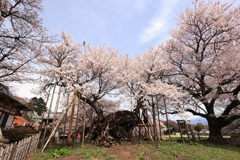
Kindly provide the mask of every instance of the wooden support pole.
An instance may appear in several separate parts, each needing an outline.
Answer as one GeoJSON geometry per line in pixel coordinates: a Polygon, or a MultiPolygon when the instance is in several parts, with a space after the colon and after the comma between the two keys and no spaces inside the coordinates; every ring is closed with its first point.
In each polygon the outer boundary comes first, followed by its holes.
{"type": "Polygon", "coordinates": [[[162,133],[161,125],[160,116],[159,109],[158,100],[157,103],[157,108],[158,120],[159,130],[160,134],[160,138],[159,138],[161,142],[163,140],[162,133]]]}
{"type": "Polygon", "coordinates": [[[69,109],[72,104],[71,102],[69,106],[66,107],[68,108],[65,108],[65,110],[63,112],[56,125],[49,137],[42,150],[42,152],[43,152],[50,140],[55,134],[55,133],[58,128],[60,124],[67,114],[67,113],[69,109]]]}
{"type": "Polygon", "coordinates": [[[75,109],[76,102],[77,96],[77,91],[74,91],[73,99],[72,110],[70,119],[68,132],[67,143],[70,144],[71,142],[72,131],[73,121],[75,109]]]}
{"type": "MultiPolygon", "coordinates": [[[[151,135],[150,136],[150,131],[149,126],[151,125],[146,125],[144,121],[140,118],[142,123],[143,125],[144,123],[144,127],[147,131],[148,129],[148,134],[151,140],[154,142],[154,141],[151,135]],[[146,126],[147,126],[147,127],[146,128],[146,126]]],[[[147,123],[151,123],[151,121],[148,117],[147,111],[146,113],[144,112],[142,113],[146,116],[144,117],[147,117],[147,121],[148,119],[147,123]]]]}
{"type": "MultiPolygon", "coordinates": [[[[45,114],[47,110],[46,110],[42,112],[40,125],[38,129],[38,131],[42,132],[40,131],[42,130],[44,123],[43,122],[44,114],[45,114]]],[[[41,140],[40,141],[40,148],[43,146],[45,138],[45,135],[43,135],[41,140]]],[[[45,106],[47,109],[47,104],[49,100],[50,94],[51,89],[50,88],[47,96],[46,104],[45,106]]],[[[45,131],[44,129],[44,132],[46,135],[45,131]]],[[[45,125],[46,127],[46,124],[45,125]]]]}
{"type": "MultiPolygon", "coordinates": [[[[52,126],[52,130],[53,130],[56,124],[55,125],[56,122],[58,109],[60,101],[61,93],[61,87],[59,87],[57,98],[55,108],[53,119],[52,126]]],[[[60,137],[59,133],[57,139],[56,137],[56,142],[54,143],[59,143],[59,135],[60,137]]]]}
{"type": "Polygon", "coordinates": [[[151,97],[152,101],[152,109],[153,123],[153,130],[154,140],[156,143],[157,139],[157,133],[156,126],[157,128],[156,123],[156,117],[155,106],[153,96],[151,97]]]}
{"type": "Polygon", "coordinates": [[[75,131],[74,143],[75,145],[77,138],[76,137],[77,135],[77,131],[78,127],[77,129],[78,125],[79,113],[80,103],[80,99],[78,98],[77,110],[76,117],[75,126],[74,133],[75,131]]]}
{"type": "MultiPolygon", "coordinates": [[[[42,111],[41,120],[41,122],[39,127],[39,131],[41,131],[43,124],[43,120],[45,112],[46,114],[46,109],[43,113],[42,111]]],[[[50,94],[51,89],[50,88],[47,96],[46,104],[45,106],[47,109],[47,104],[49,100],[50,94]]]]}
{"type": "Polygon", "coordinates": [[[85,136],[85,132],[86,120],[86,99],[85,97],[84,109],[84,113],[83,126],[82,139],[82,149],[84,145],[85,136]]]}
{"type": "MultiPolygon", "coordinates": [[[[145,123],[141,118],[141,122],[143,123],[145,129],[147,130],[147,128],[145,123]]],[[[154,142],[154,141],[151,135],[149,134],[150,139],[154,142]]]]}
{"type": "Polygon", "coordinates": [[[164,105],[166,114],[167,126],[168,128],[169,138],[171,141],[171,135],[169,125],[169,121],[167,111],[166,102],[164,97],[163,102],[164,100],[164,105]]]}
{"type": "MultiPolygon", "coordinates": [[[[66,141],[65,137],[66,127],[68,115],[68,113],[66,113],[66,115],[64,119],[64,128],[63,132],[64,136],[63,139],[64,145],[66,141]]],[[[70,95],[69,91],[67,94],[67,107],[69,105],[70,95]]]]}
{"type": "Polygon", "coordinates": [[[54,123],[55,122],[57,118],[57,114],[60,101],[61,93],[61,87],[59,87],[58,94],[56,102],[54,114],[53,119],[53,125],[54,123]]]}
{"type": "Polygon", "coordinates": [[[43,143],[45,140],[46,133],[47,129],[47,126],[49,122],[49,119],[52,105],[55,91],[56,87],[56,84],[53,89],[52,96],[49,108],[47,119],[45,128],[43,138],[43,143]]]}

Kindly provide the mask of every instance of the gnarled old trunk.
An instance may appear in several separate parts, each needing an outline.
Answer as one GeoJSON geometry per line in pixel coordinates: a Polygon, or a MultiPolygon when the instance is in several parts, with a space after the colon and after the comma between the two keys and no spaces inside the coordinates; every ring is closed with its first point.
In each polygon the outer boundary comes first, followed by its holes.
{"type": "Polygon", "coordinates": [[[224,126],[224,124],[218,119],[214,117],[215,118],[207,118],[208,122],[209,130],[210,134],[209,132],[209,141],[213,142],[222,143],[223,141],[223,137],[221,131],[224,126]]]}
{"type": "Polygon", "coordinates": [[[138,123],[140,123],[140,119],[138,117],[134,112],[128,111],[117,111],[117,112],[109,114],[109,115],[96,118],[93,123],[92,129],[89,134],[88,132],[87,138],[99,145],[104,145],[102,146],[110,147],[113,142],[113,139],[118,141],[127,140],[131,138],[132,133],[133,129],[137,126],[138,123]]]}

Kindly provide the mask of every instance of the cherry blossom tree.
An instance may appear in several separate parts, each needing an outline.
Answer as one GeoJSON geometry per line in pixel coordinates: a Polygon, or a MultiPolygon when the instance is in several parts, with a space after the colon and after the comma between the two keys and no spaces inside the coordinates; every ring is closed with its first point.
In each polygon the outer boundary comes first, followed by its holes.
{"type": "Polygon", "coordinates": [[[128,97],[132,97],[133,103],[133,108],[137,107],[138,108],[146,107],[152,105],[150,99],[155,96],[160,95],[164,96],[178,103],[178,98],[183,96],[183,94],[179,92],[177,86],[167,84],[162,81],[162,77],[166,76],[168,72],[171,68],[171,64],[167,62],[163,53],[159,45],[158,47],[152,47],[142,55],[138,56],[133,60],[127,57],[122,59],[122,61],[119,67],[121,68],[119,72],[120,76],[119,75],[120,80],[126,84],[121,89],[123,93],[127,94],[128,97]]]}
{"type": "Polygon", "coordinates": [[[132,103],[132,108],[140,117],[143,116],[143,122],[148,124],[147,115],[147,110],[152,112],[154,131],[154,140],[156,140],[157,134],[156,111],[158,103],[159,96],[168,98],[178,104],[179,100],[177,100],[185,94],[178,92],[178,88],[176,86],[167,84],[162,81],[162,77],[167,75],[168,71],[171,69],[171,64],[167,62],[163,53],[159,45],[158,47],[152,47],[142,55],[138,56],[133,60],[129,59],[128,57],[124,58],[122,64],[126,64],[120,66],[121,68],[119,74],[120,79],[126,84],[122,87],[121,91],[127,95],[127,96],[131,97],[132,103]],[[139,114],[142,113],[142,115],[139,114]]]}
{"type": "Polygon", "coordinates": [[[221,3],[218,1],[196,1],[193,2],[193,7],[187,9],[181,13],[177,21],[179,26],[171,32],[172,38],[163,45],[164,52],[169,55],[169,60],[175,68],[172,71],[171,83],[180,87],[189,94],[189,98],[185,100],[186,105],[182,106],[183,110],[190,112],[194,115],[200,116],[207,119],[210,132],[209,139],[213,140],[217,138],[222,138],[221,129],[235,120],[240,118],[240,114],[235,110],[239,110],[240,104],[240,97],[239,93],[240,89],[240,57],[239,53],[240,31],[240,6],[236,6],[232,3],[221,3]]]}
{"type": "Polygon", "coordinates": [[[49,42],[49,38],[45,34],[45,30],[42,26],[42,21],[38,14],[42,11],[41,0],[1,0],[0,3],[0,82],[29,80],[29,73],[33,73],[32,68],[34,68],[34,65],[29,66],[32,61],[42,53],[42,51],[44,48],[44,43],[49,42]]]}
{"type": "Polygon", "coordinates": [[[46,48],[45,53],[38,57],[39,66],[40,65],[41,67],[39,72],[41,76],[42,74],[42,80],[41,78],[42,83],[41,87],[42,87],[41,91],[43,91],[50,86],[58,85],[61,86],[61,84],[59,84],[62,79],[62,77],[58,75],[60,74],[54,74],[57,72],[62,72],[60,71],[65,69],[64,68],[60,68],[64,65],[77,63],[78,59],[80,55],[80,45],[79,43],[73,44],[73,40],[72,36],[62,31],[60,39],[55,43],[50,44],[46,46],[46,48]]]}
{"type": "Polygon", "coordinates": [[[79,64],[84,66],[81,67],[85,68],[84,72],[80,75],[79,79],[81,79],[78,84],[79,88],[81,85],[81,91],[80,89],[79,95],[80,99],[81,99],[86,102],[92,107],[93,107],[97,115],[97,116],[101,117],[103,113],[104,107],[100,104],[105,104],[103,103],[99,103],[101,99],[106,98],[105,96],[110,94],[116,89],[118,89],[121,84],[121,83],[118,82],[117,77],[118,67],[117,69],[116,65],[118,61],[118,53],[117,51],[105,46],[94,48],[89,45],[88,47],[88,51],[83,53],[80,58],[80,60],[79,64]]]}
{"type": "Polygon", "coordinates": [[[79,98],[87,103],[92,107],[93,107],[96,113],[99,117],[103,116],[103,111],[101,107],[98,103],[98,101],[108,94],[111,94],[112,91],[118,88],[120,84],[116,79],[118,69],[116,66],[118,59],[117,51],[105,46],[99,47],[93,47],[88,44],[88,48],[86,52],[80,52],[78,58],[68,62],[59,67],[56,67],[50,70],[53,74],[58,76],[60,80],[58,84],[59,85],[66,87],[68,91],[76,91],[79,98]]]}
{"type": "MultiPolygon", "coordinates": [[[[61,93],[64,88],[66,92],[65,88],[60,82],[62,79],[62,77],[54,73],[62,71],[61,70],[61,66],[65,64],[72,63],[77,60],[78,57],[80,52],[80,43],[72,44],[73,39],[71,35],[67,34],[63,31],[62,31],[60,39],[56,43],[50,44],[46,47],[46,51],[43,55],[38,57],[38,61],[41,67],[39,72],[41,76],[39,80],[41,84],[39,89],[41,93],[45,92],[45,94],[47,90],[49,90],[47,93],[48,97],[49,97],[51,89],[52,89],[52,91],[50,103],[48,112],[48,116],[50,114],[55,94],[55,90],[59,85],[58,90],[57,99],[56,101],[54,117],[54,122],[56,119],[58,110],[60,102],[61,93]]],[[[69,128],[69,140],[70,138],[71,131],[69,128]]],[[[68,103],[65,107],[66,110],[68,110],[68,103]]],[[[45,136],[46,132],[46,128],[44,132],[44,138],[45,136]]],[[[71,124],[72,126],[72,122],[73,118],[71,118],[71,124]]],[[[74,111],[75,105],[74,106],[72,110],[73,111],[74,111]]],[[[68,93],[64,95],[69,95],[69,93],[68,93]]],[[[69,98],[67,98],[67,101],[69,101],[69,98]]],[[[55,126],[54,124],[53,127],[55,126]]]]}
{"type": "Polygon", "coordinates": [[[125,65],[121,65],[122,67],[120,74],[121,74],[120,79],[126,84],[122,90],[129,95],[132,96],[133,106],[134,110],[139,117],[143,116],[143,122],[148,123],[148,118],[147,110],[152,112],[153,124],[154,134],[153,138],[155,142],[157,137],[157,133],[156,110],[158,107],[159,96],[168,98],[176,103],[179,103],[179,98],[183,96],[183,94],[179,92],[177,86],[167,84],[162,82],[162,77],[167,75],[167,73],[171,68],[171,64],[167,62],[165,57],[159,45],[158,47],[152,47],[142,55],[138,56],[134,60],[130,60],[127,56],[125,59],[125,65]],[[139,114],[142,112],[142,115],[139,114]]]}

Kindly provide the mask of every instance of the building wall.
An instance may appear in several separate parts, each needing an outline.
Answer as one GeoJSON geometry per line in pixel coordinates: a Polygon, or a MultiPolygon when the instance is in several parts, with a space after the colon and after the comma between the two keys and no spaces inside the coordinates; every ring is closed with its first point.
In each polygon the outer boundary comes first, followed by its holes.
{"type": "Polygon", "coordinates": [[[9,115],[8,119],[5,125],[5,128],[9,128],[13,125],[12,124],[14,117],[13,115],[9,115]]]}
{"type": "Polygon", "coordinates": [[[17,109],[7,106],[3,106],[0,102],[0,127],[3,128],[7,128],[11,127],[12,123],[12,122],[17,111],[15,110],[17,109]]]}

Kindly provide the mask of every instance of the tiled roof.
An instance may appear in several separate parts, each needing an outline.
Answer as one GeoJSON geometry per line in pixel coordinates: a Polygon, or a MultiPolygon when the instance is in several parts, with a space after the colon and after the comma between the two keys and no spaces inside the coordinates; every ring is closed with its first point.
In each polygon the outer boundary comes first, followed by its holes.
{"type": "Polygon", "coordinates": [[[16,108],[17,110],[24,111],[32,111],[33,109],[29,107],[28,107],[12,97],[13,96],[6,94],[8,93],[2,92],[0,90],[0,102],[7,106],[10,106],[16,108]]]}
{"type": "Polygon", "coordinates": [[[22,126],[28,124],[32,124],[23,117],[21,116],[15,116],[13,121],[12,124],[18,126],[22,126]]]}

